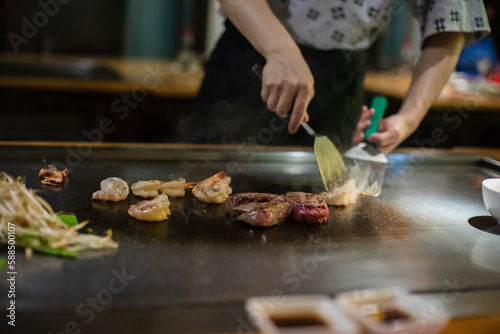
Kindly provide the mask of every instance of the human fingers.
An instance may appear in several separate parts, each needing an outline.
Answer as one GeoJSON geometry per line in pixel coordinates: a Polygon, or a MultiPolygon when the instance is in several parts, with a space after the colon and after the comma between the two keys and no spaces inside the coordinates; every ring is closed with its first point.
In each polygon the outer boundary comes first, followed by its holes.
{"type": "Polygon", "coordinates": [[[364,137],[364,133],[362,132],[357,131],[353,136],[352,139],[352,146],[356,146],[357,145],[362,141],[364,137]]]}
{"type": "Polygon", "coordinates": [[[307,122],[308,122],[310,118],[309,117],[308,113],[306,112],[302,121],[302,123],[307,122]]]}
{"type": "Polygon", "coordinates": [[[372,116],[374,115],[375,111],[373,108],[368,108],[365,104],[362,108],[362,112],[361,114],[360,121],[365,121],[371,119],[372,116]]]}
{"type": "Polygon", "coordinates": [[[380,148],[382,149],[392,145],[397,141],[397,133],[393,131],[388,130],[381,132],[375,133],[371,135],[367,138],[367,140],[375,144],[380,148]]]}
{"type": "Polygon", "coordinates": [[[267,108],[271,111],[275,112],[276,110],[277,105],[281,95],[277,88],[273,88],[275,89],[272,89],[266,102],[267,104],[267,108]]]}
{"type": "Polygon", "coordinates": [[[267,102],[269,98],[271,91],[270,87],[269,86],[264,84],[264,80],[262,80],[261,97],[261,99],[265,102],[267,102]]]}
{"type": "Polygon", "coordinates": [[[357,130],[363,132],[365,132],[367,128],[371,125],[371,121],[368,119],[369,120],[361,121],[359,122],[357,126],[357,130]]]}
{"type": "Polygon", "coordinates": [[[276,113],[281,117],[286,117],[286,116],[292,107],[293,101],[294,101],[296,97],[298,92],[297,91],[296,85],[292,83],[287,83],[289,84],[284,84],[285,86],[282,94],[280,95],[279,100],[276,107],[276,113]]]}
{"type": "Polygon", "coordinates": [[[314,95],[313,86],[305,85],[300,88],[297,96],[294,102],[294,105],[288,128],[289,133],[294,134],[297,130],[303,120],[304,116],[307,112],[307,108],[311,100],[314,95]]]}

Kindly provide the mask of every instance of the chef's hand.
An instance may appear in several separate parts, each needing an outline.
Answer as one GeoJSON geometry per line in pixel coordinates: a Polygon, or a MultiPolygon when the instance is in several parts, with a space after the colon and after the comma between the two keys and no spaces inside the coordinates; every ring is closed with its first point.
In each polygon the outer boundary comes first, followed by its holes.
{"type": "Polygon", "coordinates": [[[429,36],[424,42],[421,55],[416,65],[412,78],[411,84],[405,97],[401,108],[398,113],[381,120],[379,124],[379,132],[371,135],[368,140],[378,145],[384,153],[388,153],[394,149],[416,129],[448,81],[450,75],[455,68],[463,46],[465,43],[465,33],[461,32],[445,32],[429,36]]]}
{"type": "Polygon", "coordinates": [[[373,116],[375,111],[373,108],[368,108],[365,104],[362,108],[362,111],[361,116],[354,133],[352,139],[352,146],[355,146],[359,144],[363,139],[365,135],[365,132],[371,124],[370,118],[373,116]]]}
{"type": "Polygon", "coordinates": [[[314,79],[307,64],[300,53],[291,53],[285,54],[281,52],[268,58],[263,70],[263,81],[261,95],[262,99],[266,102],[269,110],[274,111],[282,118],[286,117],[293,105],[288,130],[292,134],[297,131],[301,123],[309,120],[307,109],[310,102],[314,95],[314,79]]]}
{"type": "Polygon", "coordinates": [[[267,104],[269,109],[276,112],[280,117],[285,117],[293,106],[292,112],[288,128],[289,133],[295,133],[302,122],[308,121],[307,108],[314,95],[314,80],[309,68],[303,57],[299,48],[292,37],[274,14],[266,0],[237,1],[233,0],[219,0],[227,16],[236,27],[266,60],[266,64],[263,70],[263,85],[261,93],[262,98],[267,104]]]}
{"type": "Polygon", "coordinates": [[[367,138],[367,140],[377,145],[383,153],[387,154],[393,150],[415,130],[417,126],[403,115],[397,114],[381,119],[379,123],[378,132],[371,135],[367,138]]]}

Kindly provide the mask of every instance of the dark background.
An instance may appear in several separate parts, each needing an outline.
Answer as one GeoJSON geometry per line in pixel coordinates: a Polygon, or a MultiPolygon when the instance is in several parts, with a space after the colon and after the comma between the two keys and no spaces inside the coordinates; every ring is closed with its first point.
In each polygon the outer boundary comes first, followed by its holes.
{"type": "Polygon", "coordinates": [[[493,19],[490,20],[491,29],[492,33],[493,40],[495,41],[496,46],[497,54],[500,54],[500,1],[498,0],[484,0],[484,3],[486,7],[493,11],[493,19]]]}
{"type": "MultiPolygon", "coordinates": [[[[39,53],[46,51],[50,53],[65,54],[110,55],[116,56],[123,55],[127,0],[72,0],[67,4],[59,6],[64,8],[64,15],[56,15],[50,19],[47,25],[40,30],[35,39],[31,40],[28,44],[19,46],[20,52],[39,53]]],[[[23,24],[22,17],[26,16],[31,23],[34,13],[42,9],[36,0],[0,0],[0,37],[1,35],[0,51],[12,52],[14,51],[7,37],[7,32],[12,32],[22,36],[21,31],[23,24]]],[[[195,38],[194,51],[203,52],[205,45],[205,34],[207,1],[193,1],[191,8],[191,14],[195,38]]],[[[182,20],[179,20],[176,32],[178,45],[180,46],[182,35],[182,20]]],[[[182,15],[181,0],[174,0],[180,16],[182,15]]]]}
{"type": "MultiPolygon", "coordinates": [[[[82,130],[96,127],[97,121],[109,114],[109,105],[118,96],[102,94],[73,93],[69,94],[57,92],[10,90],[2,89],[0,93],[0,140],[86,140],[82,135],[82,130]]],[[[124,37],[126,28],[127,0],[72,0],[67,4],[63,5],[65,14],[53,17],[28,44],[19,46],[21,53],[40,53],[69,54],[124,57],[124,37]]],[[[119,129],[104,139],[108,141],[171,142],[177,139],[177,123],[182,116],[190,112],[193,99],[183,98],[169,99],[147,98],[125,122],[121,122],[119,129]]],[[[457,131],[443,122],[447,110],[435,110],[429,113],[416,133],[405,142],[402,146],[414,146],[415,138],[429,138],[433,129],[439,127],[446,131],[448,139],[440,147],[467,146],[484,146],[497,147],[500,142],[500,113],[496,110],[475,112],[468,118],[463,120],[463,124],[457,131]]],[[[6,33],[11,32],[21,35],[22,19],[25,15],[31,23],[34,12],[41,10],[37,0],[0,0],[0,52],[13,52],[6,33]]],[[[190,20],[194,29],[194,50],[200,53],[205,50],[205,44],[207,1],[192,1],[190,20]]],[[[492,33],[497,49],[500,54],[500,0],[483,0],[490,12],[492,33]]],[[[179,19],[175,31],[178,49],[181,47],[183,19],[179,19]]],[[[397,99],[390,99],[387,115],[397,112],[401,102],[397,99]]],[[[183,16],[182,7],[189,1],[171,0],[178,15],[183,16]]],[[[367,64],[374,69],[385,69],[376,58],[380,53],[375,52],[374,61],[367,64]]],[[[364,103],[369,104],[373,95],[367,92],[364,103]]],[[[376,43],[371,51],[377,51],[376,43]]]]}

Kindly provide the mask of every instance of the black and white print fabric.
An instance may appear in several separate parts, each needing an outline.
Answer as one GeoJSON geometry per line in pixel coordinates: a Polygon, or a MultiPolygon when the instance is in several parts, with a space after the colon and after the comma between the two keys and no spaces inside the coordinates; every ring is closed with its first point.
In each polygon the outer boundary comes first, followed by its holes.
{"type": "Polygon", "coordinates": [[[434,34],[444,32],[466,32],[468,43],[487,35],[490,30],[484,5],[482,0],[317,0],[267,0],[270,6],[275,14],[298,43],[325,50],[336,49],[343,49],[360,50],[368,48],[375,40],[379,33],[389,24],[391,15],[399,12],[406,3],[420,24],[422,40],[434,34]]]}

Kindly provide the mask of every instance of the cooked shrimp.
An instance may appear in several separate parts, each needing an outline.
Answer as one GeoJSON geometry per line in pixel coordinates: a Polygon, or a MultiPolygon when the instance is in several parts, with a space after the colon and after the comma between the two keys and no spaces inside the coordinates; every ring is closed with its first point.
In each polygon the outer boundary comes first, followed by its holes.
{"type": "Polygon", "coordinates": [[[100,185],[102,189],[93,193],[92,198],[100,200],[112,201],[117,202],[126,199],[129,193],[129,188],[127,183],[123,179],[116,177],[111,177],[101,181],[100,185]]]}
{"type": "Polygon", "coordinates": [[[186,180],[182,178],[179,178],[179,179],[167,182],[164,182],[161,184],[159,189],[161,193],[163,193],[171,197],[184,197],[185,193],[185,190],[186,180]]]}
{"type": "Polygon", "coordinates": [[[341,206],[345,207],[350,204],[354,204],[359,194],[359,190],[356,187],[355,181],[351,179],[345,184],[328,192],[325,192],[321,194],[325,201],[328,205],[341,206]]]}
{"type": "Polygon", "coordinates": [[[199,200],[206,203],[215,203],[219,204],[225,201],[228,196],[232,193],[232,189],[230,188],[231,178],[227,175],[227,171],[221,171],[210,177],[200,182],[193,182],[185,184],[185,188],[193,188],[192,192],[195,197],[199,200]]]}
{"type": "Polygon", "coordinates": [[[131,205],[128,210],[128,214],[133,217],[139,220],[146,221],[161,221],[166,220],[171,213],[169,207],[170,203],[167,195],[161,194],[151,200],[146,200],[141,202],[136,205],[131,205]]]}
{"type": "Polygon", "coordinates": [[[163,183],[166,183],[163,181],[155,180],[152,180],[148,181],[140,181],[136,183],[132,184],[131,188],[134,195],[140,197],[144,198],[155,197],[159,195],[159,191],[160,187],[163,183]]]}

